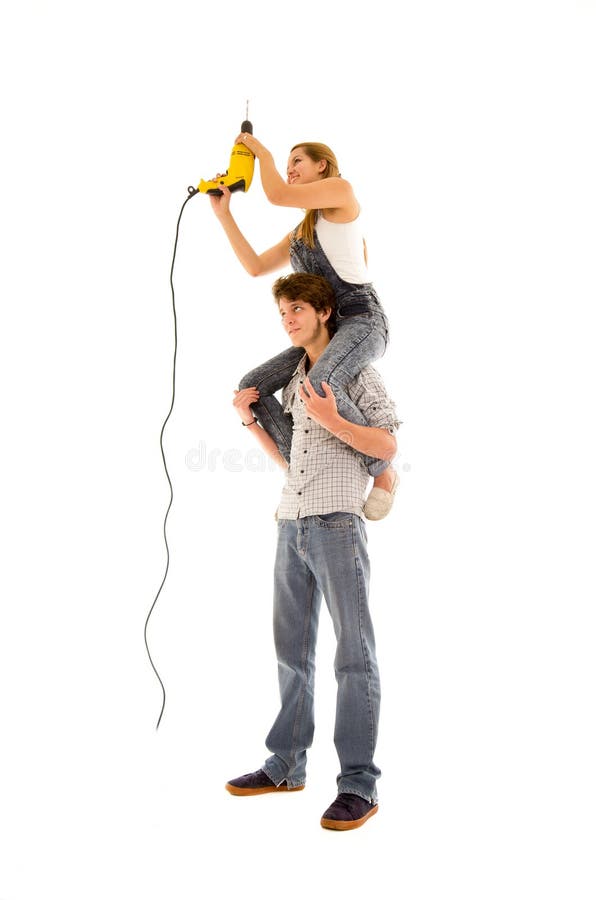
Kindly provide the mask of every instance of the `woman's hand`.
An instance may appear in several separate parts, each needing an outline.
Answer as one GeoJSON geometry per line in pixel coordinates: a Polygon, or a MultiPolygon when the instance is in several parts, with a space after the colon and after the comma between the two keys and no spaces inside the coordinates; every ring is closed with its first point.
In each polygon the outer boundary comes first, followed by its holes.
{"type": "Polygon", "coordinates": [[[256,387],[250,387],[239,391],[234,391],[234,395],[233,405],[244,424],[249,425],[253,423],[254,419],[254,414],[250,408],[251,404],[256,403],[259,398],[259,392],[256,387]]]}
{"type": "MultiPolygon", "coordinates": [[[[229,212],[231,193],[227,187],[226,185],[218,185],[223,194],[220,195],[208,194],[212,208],[216,216],[219,218],[225,215],[229,212]]],[[[218,174],[212,180],[217,184],[222,175],[218,174]]]]}
{"type": "Polygon", "coordinates": [[[256,158],[259,158],[261,154],[268,152],[262,143],[249,133],[243,132],[237,136],[235,143],[244,145],[253,153],[256,158]]]}

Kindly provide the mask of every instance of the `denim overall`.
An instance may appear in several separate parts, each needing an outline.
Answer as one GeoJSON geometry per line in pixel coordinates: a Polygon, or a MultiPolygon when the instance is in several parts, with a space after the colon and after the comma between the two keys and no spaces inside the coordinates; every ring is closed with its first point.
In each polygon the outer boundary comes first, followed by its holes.
{"type": "MultiPolygon", "coordinates": [[[[384,355],[389,339],[388,321],[372,283],[352,284],[341,279],[332,266],[322,248],[315,231],[313,248],[308,247],[296,234],[296,230],[292,233],[290,247],[290,261],[294,272],[306,272],[323,276],[329,281],[335,292],[337,303],[337,331],[309,373],[309,378],[314,388],[320,396],[325,396],[321,386],[322,380],[329,384],[335,396],[339,415],[355,424],[368,425],[366,418],[345,393],[345,387],[366,365],[384,355]]],[[[291,347],[242,377],[239,388],[255,387],[259,390],[260,400],[251,406],[256,417],[273,440],[289,464],[292,435],[292,423],[274,394],[288,383],[304,353],[303,348],[291,347]]],[[[390,462],[362,455],[370,475],[374,477],[386,469],[390,462]]]]}

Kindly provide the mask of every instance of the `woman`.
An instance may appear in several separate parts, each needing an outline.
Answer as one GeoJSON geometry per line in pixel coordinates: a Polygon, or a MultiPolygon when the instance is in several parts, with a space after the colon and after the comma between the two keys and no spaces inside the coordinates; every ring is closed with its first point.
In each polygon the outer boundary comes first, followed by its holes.
{"type": "MultiPolygon", "coordinates": [[[[260,178],[266,195],[271,204],[307,210],[303,221],[277,244],[258,255],[239,229],[230,211],[230,191],[222,185],[222,196],[210,195],[211,205],[237,257],[248,273],[254,276],[268,274],[290,265],[296,272],[311,272],[326,277],[332,285],[337,299],[337,332],[309,374],[314,389],[324,397],[321,382],[326,381],[333,389],[340,414],[350,421],[366,425],[366,417],[347,397],[343,388],[363,367],[384,354],[389,338],[388,321],[375,290],[368,279],[366,247],[360,227],[360,208],[351,185],[340,176],[336,156],[325,144],[308,142],[294,145],[287,161],[287,182],[276,169],[271,153],[251,134],[241,133],[235,141],[245,145],[259,161],[260,178]]],[[[289,461],[292,427],[274,394],[289,381],[303,353],[302,348],[292,347],[247,374],[240,382],[240,388],[257,387],[260,398],[253,408],[256,418],[275,441],[284,457],[289,461]]],[[[363,457],[374,484],[363,509],[368,519],[381,519],[390,511],[399,480],[395,469],[386,461],[363,457]]]]}

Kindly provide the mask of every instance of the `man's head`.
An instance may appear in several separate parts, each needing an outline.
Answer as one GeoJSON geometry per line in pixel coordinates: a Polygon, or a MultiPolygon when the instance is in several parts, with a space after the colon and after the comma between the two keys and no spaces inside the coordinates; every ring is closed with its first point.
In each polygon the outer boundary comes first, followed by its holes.
{"type": "Polygon", "coordinates": [[[308,348],[321,343],[328,343],[336,330],[335,313],[336,303],[334,291],[325,277],[309,273],[293,273],[278,278],[273,285],[272,292],[281,314],[283,326],[295,346],[308,348]]]}

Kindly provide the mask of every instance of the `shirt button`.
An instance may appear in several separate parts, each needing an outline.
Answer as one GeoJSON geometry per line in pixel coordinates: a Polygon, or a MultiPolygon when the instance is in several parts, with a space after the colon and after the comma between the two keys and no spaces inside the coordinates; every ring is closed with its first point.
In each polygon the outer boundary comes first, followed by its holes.
{"type": "Polygon", "coordinates": [[[310,432],[309,431],[308,429],[305,429],[305,432],[306,434],[310,432]]]}
{"type": "Polygon", "coordinates": [[[307,453],[307,450],[306,449],[302,452],[307,453]]]}
{"type": "Polygon", "coordinates": [[[299,496],[303,493],[300,491],[297,492],[299,496]]]}
{"type": "Polygon", "coordinates": [[[305,470],[300,470],[300,473],[303,474],[304,474],[305,470]]]}

